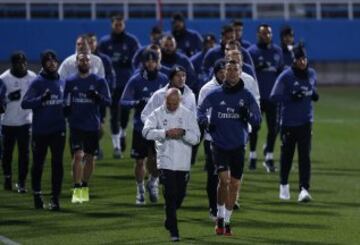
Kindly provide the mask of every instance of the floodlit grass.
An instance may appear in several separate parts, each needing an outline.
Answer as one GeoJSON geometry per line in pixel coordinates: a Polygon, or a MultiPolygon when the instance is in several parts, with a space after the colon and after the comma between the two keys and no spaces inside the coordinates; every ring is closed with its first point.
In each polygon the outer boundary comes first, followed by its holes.
{"type": "MultiPolygon", "coordinates": [[[[296,244],[300,245],[343,244],[359,244],[360,206],[360,88],[353,87],[347,88],[320,88],[320,100],[316,107],[316,113],[313,136],[311,193],[314,201],[307,204],[297,204],[298,184],[297,162],[294,164],[290,178],[291,192],[291,201],[281,202],[278,198],[278,174],[266,174],[259,161],[257,171],[249,172],[246,167],[241,194],[241,211],[234,211],[232,219],[234,237],[218,237],[214,235],[213,222],[208,218],[207,201],[205,187],[206,174],[203,170],[203,151],[201,150],[196,164],[193,168],[187,196],[182,207],[178,212],[180,233],[183,244],[296,244]]],[[[61,201],[61,212],[55,213],[45,210],[34,210],[32,197],[30,193],[22,195],[3,191],[1,177],[0,206],[0,235],[22,244],[167,244],[170,238],[163,226],[163,198],[156,205],[148,204],[142,207],[135,206],[135,183],[133,175],[133,162],[129,157],[128,150],[123,160],[113,160],[110,136],[108,132],[102,142],[105,149],[105,159],[97,163],[96,170],[90,183],[91,199],[90,203],[75,205],[70,203],[70,195],[71,183],[69,151],[66,150],[64,183],[61,201]]],[[[43,190],[49,193],[49,161],[43,176],[43,190]]],[[[258,147],[259,156],[264,139],[264,125],[258,147]]],[[[279,156],[279,141],[277,141],[275,156],[279,156]]],[[[48,203],[49,196],[44,196],[48,203]]]]}

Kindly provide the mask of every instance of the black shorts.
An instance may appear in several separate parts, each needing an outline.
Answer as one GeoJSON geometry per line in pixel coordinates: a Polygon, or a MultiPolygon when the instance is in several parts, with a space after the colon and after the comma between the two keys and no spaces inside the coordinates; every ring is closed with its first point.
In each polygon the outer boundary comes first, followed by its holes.
{"type": "Polygon", "coordinates": [[[131,158],[136,159],[143,159],[147,157],[150,149],[154,149],[154,141],[150,141],[145,139],[142,135],[142,133],[135,130],[133,130],[132,145],[131,154],[131,158]]]}
{"type": "Polygon", "coordinates": [[[73,153],[79,150],[83,150],[85,154],[96,155],[99,147],[99,131],[86,131],[72,128],[71,130],[70,128],[70,138],[71,150],[73,153]]]}
{"type": "Polygon", "coordinates": [[[217,172],[217,173],[230,170],[231,174],[232,177],[236,179],[241,179],[243,173],[245,148],[244,146],[236,148],[237,149],[227,150],[218,147],[213,144],[212,143],[211,147],[213,155],[213,160],[216,166],[217,172]]]}

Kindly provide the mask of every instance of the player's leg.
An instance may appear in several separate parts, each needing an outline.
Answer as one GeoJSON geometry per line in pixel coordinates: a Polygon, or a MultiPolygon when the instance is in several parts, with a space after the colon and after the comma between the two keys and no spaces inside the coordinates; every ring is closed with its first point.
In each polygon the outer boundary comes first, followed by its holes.
{"type": "Polygon", "coordinates": [[[16,133],[16,137],[18,145],[18,181],[18,192],[23,193],[27,192],[26,191],[25,187],[26,179],[28,173],[29,161],[30,155],[29,157],[30,145],[30,125],[28,124],[29,125],[24,125],[19,127],[16,133]]]}
{"type": "Polygon", "coordinates": [[[207,172],[207,178],[206,189],[208,198],[209,208],[209,214],[212,219],[216,219],[217,213],[217,196],[218,176],[216,170],[216,168],[212,157],[211,146],[211,142],[207,140],[204,140],[205,163],[205,167],[207,172]]]}
{"type": "Polygon", "coordinates": [[[267,135],[265,152],[266,152],[265,157],[264,168],[265,166],[267,172],[275,172],[276,169],[274,163],[273,153],[276,139],[278,131],[278,111],[277,104],[275,104],[269,101],[267,101],[266,110],[265,112],[266,116],[266,120],[268,131],[267,135]]]}
{"type": "Polygon", "coordinates": [[[300,192],[298,200],[302,202],[310,201],[312,198],[309,192],[310,185],[311,167],[310,152],[311,154],[311,141],[312,127],[311,122],[300,127],[298,138],[298,142],[299,174],[299,184],[300,192]]]}
{"type": "Polygon", "coordinates": [[[3,143],[3,150],[2,165],[4,177],[4,189],[7,190],[12,190],[12,169],[11,164],[12,160],[12,156],[15,144],[15,136],[16,130],[13,129],[13,127],[3,125],[2,127],[3,143]]]}

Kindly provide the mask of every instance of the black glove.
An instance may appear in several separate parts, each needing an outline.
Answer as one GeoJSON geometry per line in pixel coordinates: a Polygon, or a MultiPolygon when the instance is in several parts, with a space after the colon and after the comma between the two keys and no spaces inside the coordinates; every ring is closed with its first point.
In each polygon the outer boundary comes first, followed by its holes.
{"type": "Polygon", "coordinates": [[[240,120],[246,124],[247,123],[248,123],[250,117],[250,113],[249,109],[245,106],[240,106],[239,110],[240,120]]]}
{"type": "Polygon", "coordinates": [[[135,106],[136,109],[141,110],[146,106],[147,102],[146,100],[142,99],[138,101],[137,102],[135,106]]]}
{"type": "Polygon", "coordinates": [[[100,95],[97,91],[93,89],[90,89],[86,92],[86,96],[90,99],[96,102],[98,102],[100,99],[100,95]]]}
{"type": "Polygon", "coordinates": [[[295,90],[291,92],[291,97],[293,101],[298,101],[302,100],[305,96],[304,91],[300,89],[301,90],[295,90]]]}
{"type": "Polygon", "coordinates": [[[317,102],[319,99],[319,94],[315,91],[314,90],[311,96],[312,101],[317,102]]]}
{"type": "Polygon", "coordinates": [[[47,101],[51,99],[51,93],[49,89],[46,89],[44,93],[42,94],[41,98],[41,102],[43,102],[47,101]]]}
{"type": "Polygon", "coordinates": [[[15,91],[14,91],[8,94],[8,99],[11,101],[16,101],[20,100],[21,96],[21,91],[20,89],[15,91]]]}
{"type": "Polygon", "coordinates": [[[65,106],[63,109],[63,113],[65,117],[69,117],[71,113],[71,106],[65,106]]]}

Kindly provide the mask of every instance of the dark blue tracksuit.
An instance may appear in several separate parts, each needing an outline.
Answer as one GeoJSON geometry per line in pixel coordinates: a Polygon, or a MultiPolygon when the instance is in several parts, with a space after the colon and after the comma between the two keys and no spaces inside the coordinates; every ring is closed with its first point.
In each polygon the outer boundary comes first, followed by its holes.
{"type": "Polygon", "coordinates": [[[175,32],[171,32],[174,37],[176,41],[178,51],[179,51],[184,54],[189,58],[198,52],[202,50],[203,42],[203,40],[201,36],[197,31],[186,28],[181,32],[179,33],[175,32]]]}
{"type": "Polygon", "coordinates": [[[141,119],[141,113],[147,102],[149,100],[153,93],[167,84],[168,84],[168,77],[159,71],[154,77],[150,79],[147,75],[147,71],[143,69],[132,77],[130,79],[125,89],[120,101],[120,104],[128,108],[135,108],[133,120],[133,144],[131,153],[131,157],[137,159],[142,159],[147,157],[147,149],[145,141],[142,136],[142,130],[144,125],[141,119]]]}
{"type": "Polygon", "coordinates": [[[241,40],[237,40],[240,42],[241,46],[242,47],[246,49],[248,49],[252,44],[248,41],[243,39],[239,39],[241,40]]]}
{"type": "Polygon", "coordinates": [[[206,80],[207,76],[205,74],[203,70],[203,62],[205,55],[207,51],[203,50],[202,50],[193,55],[190,59],[190,60],[193,65],[197,78],[196,85],[194,85],[194,93],[197,95],[199,92],[201,88],[208,80],[206,80]]]}
{"type": "Polygon", "coordinates": [[[313,119],[313,110],[312,101],[318,101],[316,85],[316,72],[309,67],[306,72],[300,72],[299,76],[297,70],[290,67],[285,70],[281,74],[277,80],[271,93],[270,99],[280,103],[280,113],[281,135],[282,140],[280,166],[280,183],[284,185],[288,184],[288,177],[290,172],[296,144],[298,148],[299,160],[299,175],[300,179],[299,188],[309,189],[311,166],[310,160],[312,125],[313,119]]]}
{"type": "Polygon", "coordinates": [[[286,68],[291,66],[293,62],[293,57],[292,52],[287,48],[289,47],[283,46],[282,47],[283,56],[284,62],[284,67],[286,68]]]}
{"type": "Polygon", "coordinates": [[[32,109],[33,113],[32,136],[32,142],[33,164],[31,172],[32,190],[33,188],[34,193],[41,193],[41,179],[48,146],[49,147],[52,155],[51,161],[52,169],[51,179],[52,185],[52,195],[54,198],[58,198],[61,192],[61,188],[63,176],[63,155],[65,144],[65,120],[63,112],[63,100],[64,82],[59,80],[59,76],[53,77],[48,77],[45,73],[40,73],[40,75],[33,81],[24,97],[21,105],[23,109],[32,109]],[[47,89],[50,90],[51,96],[49,99],[43,101],[42,96],[47,89]]]}
{"type": "Polygon", "coordinates": [[[121,118],[120,119],[119,112],[118,103],[124,88],[125,88],[126,84],[133,73],[133,69],[131,64],[133,57],[137,51],[141,47],[136,37],[131,34],[124,31],[121,35],[112,35],[114,34],[107,35],[101,38],[99,42],[99,51],[107,55],[111,58],[113,66],[116,76],[116,87],[112,93],[111,118],[111,128],[112,134],[119,134],[119,117],[121,122],[120,121],[121,128],[125,129],[127,125],[129,118],[129,111],[125,109],[121,108],[120,114],[121,118]]]}
{"type": "MultiPolygon", "coordinates": [[[[277,105],[269,100],[270,93],[278,76],[281,72],[283,68],[283,59],[282,52],[281,48],[274,44],[267,45],[259,44],[253,44],[248,50],[254,62],[259,88],[260,95],[260,99],[261,111],[265,113],[266,117],[266,121],[268,130],[266,144],[265,152],[273,153],[277,133],[278,129],[277,124],[278,113],[277,112],[277,105]]],[[[250,151],[256,151],[257,137],[258,128],[253,128],[250,138],[250,151]]]]}
{"type": "Polygon", "coordinates": [[[260,124],[261,118],[260,110],[253,96],[248,90],[243,88],[243,83],[241,80],[237,86],[229,89],[224,86],[214,89],[204,100],[198,107],[198,119],[200,125],[209,125],[207,127],[212,138],[212,143],[214,154],[214,161],[217,166],[218,171],[222,171],[226,161],[230,162],[231,175],[235,178],[240,179],[243,171],[244,155],[244,148],[248,140],[248,121],[251,125],[256,126],[260,124]],[[242,107],[246,108],[249,112],[247,121],[243,118],[243,114],[240,113],[242,107]],[[207,112],[211,107],[210,121],[208,121],[207,112]]]}

